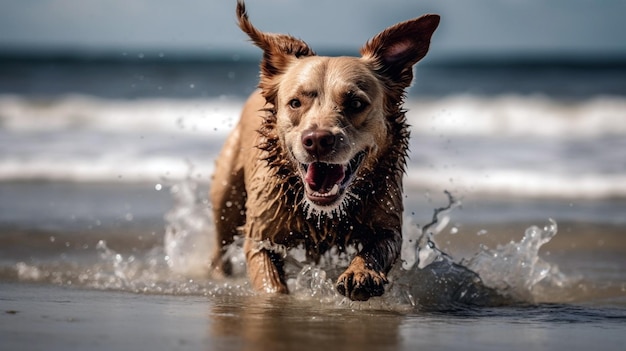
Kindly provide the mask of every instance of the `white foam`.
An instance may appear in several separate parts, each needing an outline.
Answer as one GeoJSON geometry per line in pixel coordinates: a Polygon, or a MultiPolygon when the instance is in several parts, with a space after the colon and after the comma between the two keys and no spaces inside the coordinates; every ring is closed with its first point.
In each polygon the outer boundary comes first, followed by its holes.
{"type": "MultiPolygon", "coordinates": [[[[450,134],[502,136],[511,135],[555,136],[564,135],[570,136],[626,135],[626,99],[618,97],[598,97],[574,102],[560,101],[541,96],[527,96],[511,95],[495,97],[484,97],[469,95],[458,95],[444,98],[409,100],[406,105],[409,111],[408,116],[413,131],[422,134],[444,133],[450,134]]],[[[147,133],[156,131],[211,134],[229,132],[238,119],[244,99],[228,98],[192,99],[152,98],[129,100],[110,100],[81,95],[70,95],[49,100],[36,99],[4,94],[0,99],[0,124],[3,129],[18,131],[34,131],[79,128],[106,131],[147,133]]]]}
{"type": "Polygon", "coordinates": [[[599,97],[575,102],[554,100],[543,96],[527,96],[511,95],[495,97],[482,97],[470,95],[458,95],[440,99],[420,100],[409,101],[407,105],[409,121],[414,131],[425,134],[438,133],[449,135],[527,136],[540,136],[592,137],[603,135],[626,135],[626,99],[615,97],[599,97]]]}
{"type": "Polygon", "coordinates": [[[128,159],[110,158],[86,160],[82,159],[66,159],[62,161],[43,158],[34,159],[8,159],[0,160],[0,181],[31,180],[86,182],[142,182],[146,181],[155,182],[163,179],[172,180],[179,180],[187,178],[193,170],[194,179],[204,182],[208,181],[213,171],[214,162],[204,162],[196,161],[191,163],[183,158],[167,157],[147,157],[143,159],[128,159]]]}
{"type": "Polygon", "coordinates": [[[51,100],[27,98],[13,95],[0,96],[0,125],[3,129],[23,132],[79,129],[126,133],[149,133],[153,132],[200,133],[204,134],[227,133],[235,124],[238,119],[243,101],[225,98],[188,100],[159,98],[131,100],[111,100],[81,95],[69,95],[51,100]]]}
{"type": "MultiPolygon", "coordinates": [[[[559,101],[539,96],[516,96],[484,97],[463,95],[434,99],[410,100],[407,104],[413,138],[411,144],[412,150],[406,184],[408,188],[455,189],[470,192],[508,194],[537,197],[587,198],[626,197],[626,170],[622,154],[626,132],[626,99],[614,97],[597,98],[572,102],[559,101]]],[[[107,181],[158,181],[162,179],[179,180],[187,178],[192,167],[197,180],[208,181],[213,170],[214,161],[227,134],[237,122],[243,100],[225,98],[203,99],[157,99],[113,100],[77,95],[71,95],[45,100],[9,95],[0,96],[0,181],[16,180],[107,181]]]]}
{"type": "Polygon", "coordinates": [[[488,170],[460,169],[441,171],[425,168],[412,168],[408,174],[404,186],[409,190],[421,189],[425,188],[437,192],[444,190],[449,190],[459,194],[477,193],[482,194],[504,194],[522,197],[575,199],[584,198],[592,199],[597,198],[626,198],[626,174],[567,174],[535,171],[528,169],[492,169],[488,170]]]}

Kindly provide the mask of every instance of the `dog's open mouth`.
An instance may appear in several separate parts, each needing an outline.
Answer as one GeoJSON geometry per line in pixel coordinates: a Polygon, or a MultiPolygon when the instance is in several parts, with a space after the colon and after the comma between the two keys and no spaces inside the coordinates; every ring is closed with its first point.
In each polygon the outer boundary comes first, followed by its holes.
{"type": "Polygon", "coordinates": [[[339,164],[320,162],[315,162],[308,164],[301,164],[302,177],[305,185],[305,192],[308,199],[315,204],[319,206],[331,206],[338,200],[353,180],[366,154],[363,150],[346,164],[339,164]]]}

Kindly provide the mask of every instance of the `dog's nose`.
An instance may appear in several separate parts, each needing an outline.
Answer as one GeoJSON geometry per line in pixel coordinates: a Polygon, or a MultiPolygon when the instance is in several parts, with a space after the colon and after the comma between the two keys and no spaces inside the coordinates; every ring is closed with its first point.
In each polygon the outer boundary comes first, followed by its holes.
{"type": "Polygon", "coordinates": [[[302,137],[302,144],[304,148],[310,155],[318,157],[322,157],[327,155],[332,152],[335,147],[336,141],[337,139],[335,135],[328,131],[322,130],[308,130],[303,132],[302,137]]]}

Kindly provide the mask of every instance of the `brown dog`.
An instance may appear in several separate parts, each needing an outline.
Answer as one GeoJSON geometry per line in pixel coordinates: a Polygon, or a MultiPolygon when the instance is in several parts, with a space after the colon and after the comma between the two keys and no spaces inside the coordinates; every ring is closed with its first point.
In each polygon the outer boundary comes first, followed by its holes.
{"type": "Polygon", "coordinates": [[[246,103],[240,121],[225,143],[218,160],[211,190],[211,199],[216,222],[218,248],[213,260],[214,270],[229,274],[229,263],[222,258],[225,250],[237,234],[243,233],[248,275],[254,288],[260,291],[287,293],[282,261],[287,249],[303,245],[310,259],[317,262],[321,255],[332,247],[343,250],[352,245],[360,250],[337,282],[337,291],[353,300],[364,300],[383,294],[387,274],[400,253],[403,209],[402,184],[409,133],[402,104],[406,90],[413,78],[412,66],[426,55],[432,35],[439,23],[439,15],[427,15],[392,26],[371,39],[361,50],[362,57],[319,57],[302,41],[287,35],[263,33],[249,23],[243,0],[236,5],[239,26],[263,52],[259,89],[246,103]]]}

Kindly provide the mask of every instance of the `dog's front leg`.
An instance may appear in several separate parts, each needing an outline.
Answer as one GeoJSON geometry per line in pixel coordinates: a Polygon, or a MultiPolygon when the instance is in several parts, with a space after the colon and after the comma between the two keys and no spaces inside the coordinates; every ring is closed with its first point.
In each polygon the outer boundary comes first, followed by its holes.
{"type": "Polygon", "coordinates": [[[265,248],[260,247],[256,241],[247,238],[244,244],[244,250],[247,266],[247,272],[253,288],[257,291],[269,293],[288,293],[288,289],[284,280],[283,261],[282,256],[265,248]]]}
{"type": "Polygon", "coordinates": [[[343,295],[355,301],[365,301],[374,296],[381,296],[384,292],[384,286],[388,283],[387,274],[398,257],[400,252],[402,240],[400,233],[394,230],[390,230],[385,232],[384,238],[367,246],[352,260],[350,265],[338,279],[336,286],[337,290],[343,295]]]}

